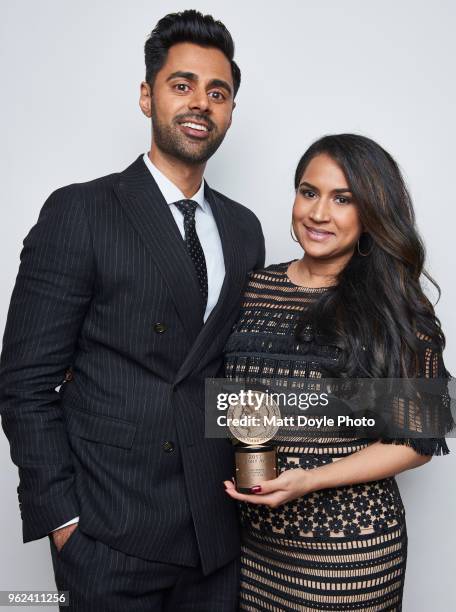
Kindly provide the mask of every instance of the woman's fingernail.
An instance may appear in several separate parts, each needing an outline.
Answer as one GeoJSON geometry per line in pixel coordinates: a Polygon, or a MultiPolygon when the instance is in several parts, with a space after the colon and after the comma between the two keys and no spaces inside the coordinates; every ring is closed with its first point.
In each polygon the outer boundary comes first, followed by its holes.
{"type": "Polygon", "coordinates": [[[251,493],[261,493],[261,489],[262,490],[260,485],[256,485],[256,486],[251,487],[251,493]]]}

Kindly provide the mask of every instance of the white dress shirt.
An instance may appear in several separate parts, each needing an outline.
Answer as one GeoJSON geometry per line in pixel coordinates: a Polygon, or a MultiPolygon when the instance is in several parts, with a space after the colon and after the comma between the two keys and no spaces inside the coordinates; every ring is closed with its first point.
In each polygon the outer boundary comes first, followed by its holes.
{"type": "Polygon", "coordinates": [[[182,199],[191,199],[198,203],[195,213],[195,221],[196,231],[204,253],[206,262],[208,285],[208,295],[206,309],[203,317],[205,323],[218,300],[225,275],[225,269],[222,246],[217,226],[209,203],[204,196],[204,179],[196,193],[190,198],[186,198],[177,186],[168,178],[151,162],[147,152],[143,158],[146,165],[151,173],[171,211],[183,239],[185,239],[184,220],[183,215],[173,203],[182,199]]]}
{"type": "MultiPolygon", "coordinates": [[[[204,179],[196,193],[190,198],[186,198],[177,186],[169,179],[151,162],[146,152],[143,157],[144,162],[151,173],[171,211],[183,239],[185,239],[184,220],[183,215],[173,203],[183,199],[191,199],[198,203],[195,213],[195,226],[205,256],[208,282],[208,295],[204,317],[205,323],[218,300],[225,275],[225,269],[222,246],[217,226],[209,203],[204,196],[204,179]]],[[[80,517],[76,517],[53,530],[53,531],[78,522],[80,517]]]]}

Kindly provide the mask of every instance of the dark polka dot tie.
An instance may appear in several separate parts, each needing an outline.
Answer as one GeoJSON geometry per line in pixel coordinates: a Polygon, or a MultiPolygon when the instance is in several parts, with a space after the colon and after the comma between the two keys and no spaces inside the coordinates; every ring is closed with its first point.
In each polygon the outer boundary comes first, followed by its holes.
{"type": "Polygon", "coordinates": [[[174,203],[183,215],[184,219],[185,240],[186,246],[195,268],[200,286],[204,304],[204,309],[206,308],[208,293],[208,286],[206,262],[203,250],[196,231],[195,220],[195,212],[198,205],[195,201],[188,199],[184,199],[174,203]]]}

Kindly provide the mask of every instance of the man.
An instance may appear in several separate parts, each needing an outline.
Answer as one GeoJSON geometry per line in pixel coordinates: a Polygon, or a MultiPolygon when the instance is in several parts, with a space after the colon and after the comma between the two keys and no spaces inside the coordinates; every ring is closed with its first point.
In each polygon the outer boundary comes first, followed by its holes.
{"type": "Polygon", "coordinates": [[[49,535],[57,587],[70,591],[70,610],[171,610],[219,611],[236,609],[239,543],[236,509],[227,499],[221,482],[232,475],[232,452],[227,441],[204,439],[204,380],[220,373],[223,346],[237,314],[241,290],[249,271],[264,264],[264,242],[259,221],[250,211],[209,188],[202,178],[206,162],[220,145],[230,125],[240,78],[231,37],[223,24],[192,10],[161,18],[145,45],[146,81],[141,84],[140,108],[152,120],[153,136],[151,150],[121,173],[56,190],[45,203],[38,221],[24,241],[21,264],[8,315],[0,370],[2,419],[20,475],[19,496],[25,542],[49,535]]]}

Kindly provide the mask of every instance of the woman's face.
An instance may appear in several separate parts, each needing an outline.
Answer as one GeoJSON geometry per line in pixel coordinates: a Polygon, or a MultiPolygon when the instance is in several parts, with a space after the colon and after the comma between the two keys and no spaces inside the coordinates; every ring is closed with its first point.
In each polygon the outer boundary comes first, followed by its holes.
{"type": "Polygon", "coordinates": [[[352,254],[362,230],[357,207],[353,201],[352,195],[343,172],[336,162],[326,154],[320,154],[312,159],[305,170],[300,180],[293,208],[292,220],[295,234],[307,256],[320,259],[337,259],[352,254]]]}

